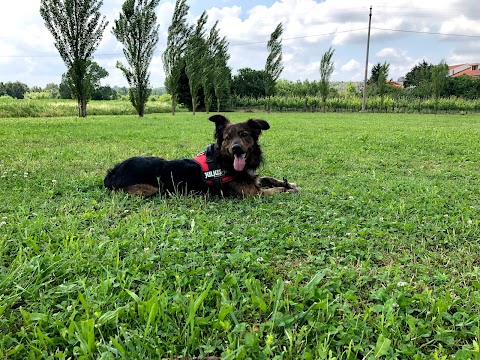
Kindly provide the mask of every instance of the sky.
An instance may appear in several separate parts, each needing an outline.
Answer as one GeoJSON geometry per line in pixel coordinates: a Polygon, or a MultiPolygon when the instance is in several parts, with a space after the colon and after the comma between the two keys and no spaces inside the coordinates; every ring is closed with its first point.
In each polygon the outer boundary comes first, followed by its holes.
{"type": "MultiPolygon", "coordinates": [[[[188,23],[193,24],[205,9],[208,15],[207,29],[217,21],[221,36],[225,36],[229,42],[230,66],[234,76],[241,67],[262,70],[268,55],[267,42],[278,23],[283,22],[282,48],[284,69],[280,78],[295,81],[316,80],[320,79],[319,66],[321,57],[331,46],[334,51],[333,60],[335,68],[331,81],[363,81],[365,69],[370,5],[372,10],[368,75],[373,64],[386,62],[390,64],[389,78],[396,80],[404,75],[423,60],[436,65],[444,59],[449,65],[473,62],[480,63],[480,6],[477,0],[386,0],[382,1],[368,0],[264,0],[186,0],[189,7],[188,23]]],[[[28,85],[44,87],[48,83],[60,83],[62,74],[66,72],[66,68],[55,47],[53,38],[46,28],[39,12],[40,0],[2,0],[0,16],[0,82],[19,81],[28,85]]],[[[110,32],[115,21],[118,17],[124,0],[104,0],[101,11],[109,23],[99,46],[94,54],[94,60],[109,72],[109,76],[101,81],[103,85],[126,86],[127,82],[114,64],[118,61],[125,62],[121,45],[110,32]]],[[[150,68],[150,80],[152,87],[163,87],[165,78],[161,56],[166,46],[167,34],[175,4],[174,0],[161,0],[157,10],[157,16],[160,27],[159,39],[150,68]]]]}

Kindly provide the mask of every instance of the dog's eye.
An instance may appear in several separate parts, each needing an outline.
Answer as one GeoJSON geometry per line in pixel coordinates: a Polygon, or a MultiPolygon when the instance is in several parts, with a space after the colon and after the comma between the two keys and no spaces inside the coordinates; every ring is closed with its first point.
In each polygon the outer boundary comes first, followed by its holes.
{"type": "Polygon", "coordinates": [[[225,137],[225,140],[229,140],[233,137],[232,136],[231,134],[227,134],[225,137]]]}
{"type": "Polygon", "coordinates": [[[245,132],[241,132],[240,135],[242,137],[246,137],[250,135],[248,132],[244,131],[245,132]]]}

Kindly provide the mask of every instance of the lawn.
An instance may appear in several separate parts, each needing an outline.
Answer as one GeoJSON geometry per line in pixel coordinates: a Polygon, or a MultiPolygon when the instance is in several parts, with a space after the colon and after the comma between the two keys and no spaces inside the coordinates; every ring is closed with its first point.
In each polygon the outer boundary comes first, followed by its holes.
{"type": "Polygon", "coordinates": [[[101,185],[106,169],[126,157],[143,154],[173,158],[194,156],[212,140],[213,128],[206,114],[150,114],[142,119],[131,115],[51,118],[0,118],[0,358],[193,359],[214,356],[224,359],[435,359],[480,357],[480,117],[455,115],[278,113],[247,114],[228,114],[233,122],[256,116],[268,120],[271,126],[260,138],[267,159],[260,173],[296,182],[303,192],[242,200],[180,196],[145,199],[105,191],[101,185]]]}

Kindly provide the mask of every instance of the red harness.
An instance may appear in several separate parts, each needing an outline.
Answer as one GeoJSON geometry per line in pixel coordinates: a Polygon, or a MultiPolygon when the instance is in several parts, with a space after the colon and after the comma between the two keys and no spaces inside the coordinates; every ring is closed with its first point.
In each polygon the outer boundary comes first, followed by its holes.
{"type": "Polygon", "coordinates": [[[199,154],[193,158],[201,167],[203,176],[203,180],[209,185],[218,185],[234,180],[235,176],[220,167],[213,157],[213,148],[214,144],[210,144],[212,145],[207,146],[207,150],[199,154]]]}

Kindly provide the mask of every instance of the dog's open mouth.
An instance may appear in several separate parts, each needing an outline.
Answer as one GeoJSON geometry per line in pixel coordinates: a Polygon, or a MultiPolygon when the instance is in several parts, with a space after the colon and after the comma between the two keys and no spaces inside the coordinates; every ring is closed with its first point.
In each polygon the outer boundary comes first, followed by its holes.
{"type": "Polygon", "coordinates": [[[235,171],[241,171],[245,168],[246,162],[246,160],[247,154],[245,153],[241,154],[235,154],[234,157],[234,167],[235,171]]]}

